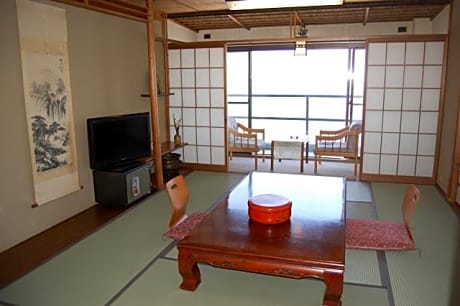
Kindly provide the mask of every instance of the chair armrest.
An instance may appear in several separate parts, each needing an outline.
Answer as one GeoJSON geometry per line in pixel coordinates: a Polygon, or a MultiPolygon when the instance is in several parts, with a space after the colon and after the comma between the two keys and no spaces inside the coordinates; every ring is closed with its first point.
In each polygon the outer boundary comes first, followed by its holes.
{"type": "Polygon", "coordinates": [[[251,134],[239,132],[229,128],[229,136],[234,138],[238,140],[238,142],[247,141],[248,141],[251,139],[257,141],[257,134],[251,134]]]}
{"type": "MultiPolygon", "coordinates": [[[[322,141],[336,141],[342,139],[348,139],[350,136],[359,136],[360,132],[359,130],[349,130],[347,129],[335,135],[317,135],[315,139],[317,141],[315,142],[322,141]]],[[[355,138],[357,142],[357,137],[355,138]]]]}
{"type": "Polygon", "coordinates": [[[249,134],[262,134],[262,139],[265,140],[265,129],[263,128],[251,128],[247,127],[240,123],[237,124],[237,125],[239,129],[240,129],[245,132],[249,134]]]}
{"type": "Polygon", "coordinates": [[[335,151],[339,150],[340,151],[345,150],[348,154],[354,152],[358,153],[358,140],[360,132],[359,130],[346,130],[336,135],[317,135],[315,139],[315,151],[320,151],[324,152],[331,151],[335,151]]]}
{"type": "Polygon", "coordinates": [[[344,131],[337,133],[333,135],[317,135],[315,139],[317,141],[315,142],[326,141],[336,141],[344,138],[350,135],[350,131],[348,130],[344,130],[344,131]]]}
{"type": "Polygon", "coordinates": [[[348,126],[341,129],[337,130],[320,130],[320,135],[334,135],[342,133],[349,130],[349,128],[348,126]]]}

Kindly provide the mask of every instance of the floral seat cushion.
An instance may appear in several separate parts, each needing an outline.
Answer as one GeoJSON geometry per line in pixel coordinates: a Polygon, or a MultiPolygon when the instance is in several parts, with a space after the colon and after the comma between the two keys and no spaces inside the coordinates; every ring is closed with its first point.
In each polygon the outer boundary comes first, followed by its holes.
{"type": "Polygon", "coordinates": [[[172,228],[167,231],[164,235],[173,239],[178,240],[182,240],[199,224],[208,216],[208,212],[203,212],[197,211],[199,212],[194,212],[178,224],[172,228]]]}
{"type": "Polygon", "coordinates": [[[396,222],[376,220],[366,219],[346,219],[346,248],[383,250],[412,250],[416,249],[415,243],[411,237],[405,224],[401,222],[396,222]]]}

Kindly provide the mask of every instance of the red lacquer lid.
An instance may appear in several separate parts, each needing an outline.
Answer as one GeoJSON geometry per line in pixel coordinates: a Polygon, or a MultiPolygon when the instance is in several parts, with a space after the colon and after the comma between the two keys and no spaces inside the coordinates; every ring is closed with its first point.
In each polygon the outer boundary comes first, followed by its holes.
{"type": "Polygon", "coordinates": [[[290,207],[292,203],[289,199],[283,196],[275,194],[261,194],[253,197],[249,199],[248,204],[251,208],[275,212],[276,211],[284,210],[290,207]]]}
{"type": "Polygon", "coordinates": [[[287,221],[290,219],[292,202],[287,198],[283,196],[274,194],[262,194],[253,197],[248,200],[248,212],[250,219],[260,223],[269,224],[275,224],[287,221]]]}

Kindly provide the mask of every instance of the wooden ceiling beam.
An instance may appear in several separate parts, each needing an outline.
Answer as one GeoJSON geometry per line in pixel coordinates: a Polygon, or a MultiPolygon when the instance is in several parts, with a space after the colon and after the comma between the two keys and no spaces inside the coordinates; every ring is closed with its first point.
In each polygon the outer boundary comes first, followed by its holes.
{"type": "Polygon", "coordinates": [[[364,27],[366,24],[367,24],[369,16],[370,10],[369,6],[367,9],[366,7],[365,14],[363,22],[364,27]]]}
{"type": "Polygon", "coordinates": [[[233,11],[233,15],[248,14],[258,14],[280,12],[291,12],[293,9],[307,11],[325,10],[342,9],[376,7],[389,7],[413,5],[443,5],[450,4],[453,0],[345,0],[342,5],[326,6],[312,6],[306,7],[266,9],[244,10],[232,11],[228,9],[224,10],[216,10],[176,13],[167,14],[169,18],[182,18],[189,17],[212,16],[227,15],[233,11]]]}
{"type": "Polygon", "coordinates": [[[175,2],[180,4],[181,5],[190,9],[194,11],[198,11],[198,9],[194,7],[193,7],[187,3],[184,2],[179,0],[174,0],[175,2]]]}
{"type": "Polygon", "coordinates": [[[136,20],[136,21],[147,22],[148,16],[148,11],[147,7],[148,6],[144,7],[118,0],[53,0],[59,2],[66,4],[80,7],[91,10],[126,18],[136,20]]]}
{"type": "Polygon", "coordinates": [[[296,21],[295,17],[293,13],[291,13],[290,16],[290,27],[289,25],[290,31],[290,36],[291,38],[295,38],[295,33],[296,21]]]}
{"type": "Polygon", "coordinates": [[[249,27],[244,24],[239,20],[235,17],[231,15],[227,15],[227,17],[237,24],[241,27],[244,28],[249,31],[250,29],[250,27],[249,27]]]}
{"type": "Polygon", "coordinates": [[[296,12],[295,10],[294,15],[299,25],[304,26],[304,23],[300,17],[297,11],[296,12]]]}
{"type": "Polygon", "coordinates": [[[122,1],[113,0],[107,1],[109,0],[90,0],[88,5],[92,6],[105,9],[112,10],[115,12],[118,12],[128,14],[138,15],[143,16],[147,19],[147,9],[144,7],[139,6],[127,3],[122,1]]]}
{"type": "Polygon", "coordinates": [[[90,5],[104,2],[108,4],[113,6],[135,10],[142,11],[146,13],[146,15],[148,10],[147,6],[147,2],[145,0],[143,6],[128,2],[129,1],[117,0],[86,0],[84,1],[90,5]]]}

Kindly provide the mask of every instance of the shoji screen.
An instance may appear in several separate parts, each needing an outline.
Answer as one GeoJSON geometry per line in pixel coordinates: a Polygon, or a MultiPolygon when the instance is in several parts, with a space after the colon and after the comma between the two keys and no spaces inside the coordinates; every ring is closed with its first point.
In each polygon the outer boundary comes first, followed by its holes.
{"type": "Polygon", "coordinates": [[[225,148],[225,47],[218,48],[192,48],[172,49],[168,50],[169,75],[170,97],[169,108],[171,141],[175,133],[173,125],[173,116],[183,119],[183,125],[180,130],[183,141],[190,144],[181,149],[182,159],[185,163],[226,166],[225,148]]]}
{"type": "Polygon", "coordinates": [[[435,163],[437,155],[437,147],[441,101],[441,91],[443,71],[444,40],[433,40],[426,41],[369,42],[367,50],[367,71],[362,175],[362,179],[386,176],[399,177],[403,182],[405,177],[409,182],[414,176],[429,183],[434,179],[435,163]]]}

